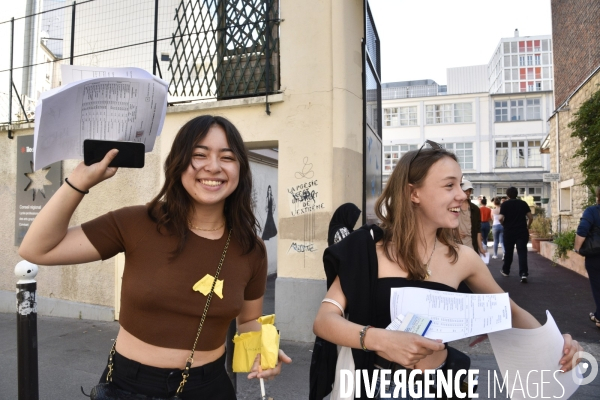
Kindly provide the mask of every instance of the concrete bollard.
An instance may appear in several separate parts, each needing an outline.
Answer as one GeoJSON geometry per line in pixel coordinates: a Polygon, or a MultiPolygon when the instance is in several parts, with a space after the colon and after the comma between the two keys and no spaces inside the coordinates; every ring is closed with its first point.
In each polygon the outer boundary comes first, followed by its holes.
{"type": "Polygon", "coordinates": [[[38,369],[37,313],[36,280],[34,279],[38,272],[38,266],[27,261],[20,261],[15,268],[15,274],[19,279],[16,285],[17,330],[18,364],[18,400],[39,400],[38,369]]]}

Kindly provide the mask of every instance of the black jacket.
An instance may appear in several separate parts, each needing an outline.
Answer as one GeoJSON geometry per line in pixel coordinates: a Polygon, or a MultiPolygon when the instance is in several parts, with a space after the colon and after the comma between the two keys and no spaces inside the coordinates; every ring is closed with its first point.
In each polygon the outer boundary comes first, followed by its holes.
{"type": "MultiPolygon", "coordinates": [[[[373,324],[372,318],[375,314],[375,293],[378,275],[378,267],[375,243],[383,237],[383,231],[376,225],[366,225],[352,233],[343,240],[325,250],[323,258],[327,281],[328,289],[338,275],[341,286],[347,300],[346,313],[350,321],[362,325],[369,325],[373,324]],[[373,230],[374,239],[370,234],[373,230]]],[[[313,351],[310,372],[310,391],[309,400],[320,400],[331,392],[335,377],[335,365],[337,361],[337,345],[317,337],[313,351]]],[[[374,353],[352,348],[353,357],[356,369],[367,369],[370,373],[374,367],[374,353]]],[[[364,387],[360,394],[365,394],[364,387]]]]}

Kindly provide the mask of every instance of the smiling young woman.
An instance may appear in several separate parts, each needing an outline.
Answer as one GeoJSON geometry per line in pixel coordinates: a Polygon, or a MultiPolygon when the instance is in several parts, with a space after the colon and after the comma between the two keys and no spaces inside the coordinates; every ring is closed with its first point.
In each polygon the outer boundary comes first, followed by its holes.
{"type": "MultiPolygon", "coordinates": [[[[118,390],[148,396],[166,398],[176,393],[182,380],[183,369],[193,347],[205,307],[208,306],[187,381],[179,396],[183,399],[207,398],[228,400],[235,399],[233,387],[224,369],[225,339],[230,320],[236,318],[239,332],[258,331],[261,327],[256,319],[262,315],[263,298],[266,286],[267,261],[264,243],[256,234],[258,225],[251,208],[252,179],[245,147],[240,134],[233,124],[221,117],[201,116],[186,123],[177,134],[164,164],[165,182],[157,196],[148,204],[115,210],[79,226],[68,228],[68,223],[85,192],[118,171],[107,166],[117,153],[114,149],[99,163],[87,167],[81,162],[69,176],[69,181],[78,191],[64,184],[34,220],[19,250],[20,255],[31,262],[44,265],[76,264],[110,258],[121,252],[126,254],[121,297],[120,327],[112,359],[112,383],[118,390]],[[209,301],[208,293],[196,290],[196,285],[208,274],[211,284],[216,274],[224,287],[209,301]]],[[[282,363],[270,370],[260,371],[258,359],[248,378],[270,378],[280,373],[282,363]]],[[[106,382],[110,372],[108,366],[99,381],[106,382]]],[[[284,353],[280,351],[280,362],[292,362],[284,353]]]]}
{"type": "MultiPolygon", "coordinates": [[[[314,333],[332,344],[353,348],[354,369],[372,371],[376,368],[397,370],[402,369],[468,369],[470,364],[468,356],[435,340],[428,339],[412,333],[384,329],[390,324],[390,304],[391,288],[414,287],[443,291],[454,292],[463,280],[474,293],[503,293],[501,289],[492,277],[487,267],[473,250],[456,242],[460,204],[467,198],[461,187],[462,172],[454,154],[434,143],[432,147],[406,153],[399,161],[376,205],[375,211],[381,221],[380,225],[364,226],[325,250],[324,260],[328,291],[314,322],[314,333]],[[348,319],[342,317],[348,311],[348,319]]],[[[531,315],[511,301],[513,327],[532,328],[541,326],[531,315]]],[[[560,361],[566,371],[571,369],[571,360],[581,348],[569,335],[564,335],[564,355],[560,361]]],[[[311,376],[311,393],[317,393],[319,387],[332,387],[321,380],[333,376],[317,369],[322,372],[319,377],[311,376]]],[[[313,364],[320,366],[321,361],[332,367],[326,360],[313,360],[313,364]]],[[[320,399],[327,393],[319,393],[313,399],[320,399]]],[[[366,393],[363,387],[361,391],[365,399],[366,393]]],[[[337,356],[334,345],[333,359],[337,356]]]]}

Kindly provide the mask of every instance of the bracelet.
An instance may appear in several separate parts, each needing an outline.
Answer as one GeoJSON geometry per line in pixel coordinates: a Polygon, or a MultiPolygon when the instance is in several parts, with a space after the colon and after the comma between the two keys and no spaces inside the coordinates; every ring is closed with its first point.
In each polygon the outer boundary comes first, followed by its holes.
{"type": "Polygon", "coordinates": [[[338,307],[342,314],[343,317],[344,315],[344,310],[341,305],[340,303],[333,299],[329,298],[324,298],[321,303],[330,303],[338,307]]]}
{"type": "Polygon", "coordinates": [[[360,338],[360,343],[362,350],[366,352],[370,352],[370,350],[365,347],[364,341],[366,334],[367,330],[372,327],[369,325],[365,325],[360,332],[359,336],[360,338]]]}
{"type": "Polygon", "coordinates": [[[89,193],[89,190],[83,191],[77,188],[71,183],[68,180],[68,178],[65,178],[65,182],[73,189],[78,192],[84,195],[89,193]]]}

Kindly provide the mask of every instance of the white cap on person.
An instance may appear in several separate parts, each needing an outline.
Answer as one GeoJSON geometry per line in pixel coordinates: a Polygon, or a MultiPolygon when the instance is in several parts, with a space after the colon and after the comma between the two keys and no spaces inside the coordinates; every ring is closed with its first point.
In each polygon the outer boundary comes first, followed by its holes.
{"type": "Polygon", "coordinates": [[[462,179],[461,186],[462,190],[465,191],[471,189],[473,189],[473,187],[472,183],[468,180],[466,179],[462,179]]]}

